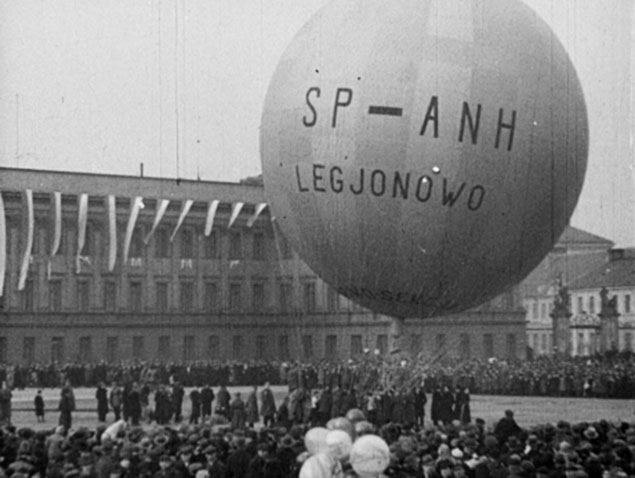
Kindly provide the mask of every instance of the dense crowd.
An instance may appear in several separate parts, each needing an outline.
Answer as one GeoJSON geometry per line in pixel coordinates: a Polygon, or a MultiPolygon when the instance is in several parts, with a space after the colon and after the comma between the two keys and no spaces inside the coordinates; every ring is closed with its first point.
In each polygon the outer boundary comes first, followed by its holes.
{"type": "Polygon", "coordinates": [[[308,389],[338,386],[347,389],[361,389],[386,387],[387,383],[408,387],[413,383],[423,381],[426,390],[431,391],[439,384],[449,384],[451,389],[468,387],[473,394],[561,396],[589,396],[607,398],[635,398],[635,354],[626,353],[587,357],[539,357],[532,360],[446,360],[410,359],[407,364],[408,376],[399,380],[399,363],[389,358],[368,353],[356,358],[344,361],[288,362],[262,361],[201,361],[185,363],[135,362],[123,362],[116,364],[97,363],[37,364],[26,366],[0,366],[0,380],[6,381],[14,388],[58,388],[67,378],[74,387],[93,387],[101,383],[128,383],[167,384],[172,378],[187,387],[206,384],[234,386],[268,382],[274,385],[288,384],[292,389],[301,384],[308,389]]]}
{"type": "Polygon", "coordinates": [[[252,427],[232,424],[220,416],[213,415],[202,423],[176,426],[133,426],[123,420],[94,428],[67,429],[61,426],[45,431],[5,426],[0,431],[0,476],[68,478],[75,477],[106,478],[282,478],[286,477],[329,478],[382,476],[398,478],[609,478],[635,476],[635,424],[601,422],[571,424],[565,421],[524,429],[518,426],[510,410],[495,424],[454,422],[408,426],[391,421],[379,427],[367,421],[358,409],[333,423],[330,429],[346,430],[351,436],[351,442],[366,434],[376,434],[387,444],[388,452],[382,475],[359,475],[350,449],[334,449],[329,444],[329,431],[321,452],[337,465],[330,468],[306,472],[303,468],[316,446],[306,440],[314,429],[311,425],[252,427]]]}

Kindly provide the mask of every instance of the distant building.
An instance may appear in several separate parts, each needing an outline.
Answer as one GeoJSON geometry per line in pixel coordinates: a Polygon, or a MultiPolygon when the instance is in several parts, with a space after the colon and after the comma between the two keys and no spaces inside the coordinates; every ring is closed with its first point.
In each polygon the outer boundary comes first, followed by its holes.
{"type": "MultiPolygon", "coordinates": [[[[52,172],[0,168],[6,237],[6,258],[0,316],[0,361],[16,363],[79,361],[249,359],[306,360],[346,358],[367,352],[389,353],[390,319],[357,306],[328,287],[298,257],[272,223],[258,178],[240,183],[227,183],[52,172]],[[29,230],[33,236],[29,252],[29,230]]],[[[402,342],[407,350],[435,360],[444,357],[525,357],[526,348],[525,319],[518,294],[513,290],[480,307],[457,316],[405,322],[402,342]]]]}
{"type": "Polygon", "coordinates": [[[552,354],[554,346],[551,313],[559,285],[566,286],[571,297],[570,312],[570,354],[576,356],[587,356],[603,350],[600,340],[601,318],[601,290],[605,286],[611,296],[617,296],[617,310],[619,314],[618,350],[633,350],[633,331],[635,327],[635,314],[632,301],[635,294],[635,251],[631,249],[615,249],[612,241],[569,226],[552,251],[519,287],[527,315],[528,346],[538,355],[552,354]]]}

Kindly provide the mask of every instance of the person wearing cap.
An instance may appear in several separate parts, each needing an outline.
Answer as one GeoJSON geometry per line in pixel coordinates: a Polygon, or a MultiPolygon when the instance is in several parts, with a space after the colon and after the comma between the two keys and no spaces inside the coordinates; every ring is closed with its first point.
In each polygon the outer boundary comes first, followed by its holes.
{"type": "Polygon", "coordinates": [[[212,389],[209,384],[205,384],[201,390],[200,394],[201,410],[203,420],[211,416],[212,412],[212,403],[215,397],[214,393],[212,389]]]}
{"type": "Polygon", "coordinates": [[[207,476],[210,478],[226,478],[228,475],[228,467],[220,460],[218,450],[214,445],[209,445],[203,452],[205,459],[205,466],[204,468],[207,472],[207,476]]]}
{"type": "Polygon", "coordinates": [[[246,416],[246,422],[249,427],[253,427],[257,423],[259,422],[259,414],[257,396],[257,385],[254,385],[248,396],[245,408],[246,416]]]}
{"type": "Polygon", "coordinates": [[[232,429],[240,429],[245,427],[246,419],[245,404],[241,397],[241,393],[236,391],[235,396],[230,405],[231,413],[231,421],[232,429]]]}
{"type": "Polygon", "coordinates": [[[192,465],[196,464],[201,466],[201,461],[198,457],[194,455],[194,448],[188,444],[183,446],[179,450],[179,458],[175,466],[176,470],[185,478],[193,478],[195,474],[192,465]]]}
{"type": "Polygon", "coordinates": [[[276,456],[274,443],[264,442],[258,445],[258,451],[256,456],[249,462],[249,470],[247,476],[249,478],[277,478],[284,477],[284,471],[279,459],[276,456]]]}
{"type": "Polygon", "coordinates": [[[108,393],[104,383],[103,382],[99,382],[97,389],[95,393],[95,397],[97,401],[97,406],[98,420],[101,422],[105,422],[108,411],[108,393]]]}

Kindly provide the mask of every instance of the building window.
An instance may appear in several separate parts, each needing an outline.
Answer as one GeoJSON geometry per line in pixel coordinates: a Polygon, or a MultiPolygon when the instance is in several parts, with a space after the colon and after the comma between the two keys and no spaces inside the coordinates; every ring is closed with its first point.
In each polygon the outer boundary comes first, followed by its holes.
{"type": "Polygon", "coordinates": [[[277,244],[280,258],[286,260],[292,259],[293,255],[292,253],[292,249],[289,243],[285,237],[280,234],[276,235],[277,240],[277,244]]]}
{"type": "Polygon", "coordinates": [[[23,337],[23,352],[22,357],[24,362],[28,364],[35,362],[35,356],[36,338],[31,336],[29,337],[23,337]]]}
{"type": "Polygon", "coordinates": [[[507,338],[506,342],[507,346],[507,358],[511,359],[515,359],[517,355],[516,353],[517,351],[517,344],[516,335],[514,334],[507,334],[507,338]]]}
{"type": "Polygon", "coordinates": [[[543,353],[547,351],[548,346],[547,341],[547,334],[545,333],[544,332],[541,336],[541,348],[543,353]]]}
{"type": "Polygon", "coordinates": [[[302,347],[303,357],[305,360],[309,360],[313,358],[313,337],[310,335],[303,335],[301,341],[302,339],[302,347]]]}
{"type": "Polygon", "coordinates": [[[109,336],[106,340],[106,358],[107,362],[112,363],[116,362],[119,358],[119,338],[115,336],[109,336]]]}
{"type": "Polygon", "coordinates": [[[335,359],[338,357],[337,344],[337,335],[327,335],[325,342],[325,350],[327,359],[335,359]]]}
{"type": "Polygon", "coordinates": [[[541,319],[545,319],[547,316],[547,308],[545,303],[541,303],[540,306],[540,311],[541,309],[540,315],[541,319]]]}
{"type": "Polygon", "coordinates": [[[483,348],[484,358],[490,358],[495,356],[494,353],[494,348],[493,335],[491,334],[484,334],[483,337],[483,348]]]}
{"type": "Polygon", "coordinates": [[[265,237],[263,233],[258,232],[253,234],[252,253],[253,260],[265,260],[266,257],[265,252],[265,237]]]}
{"type": "Polygon", "coordinates": [[[292,286],[291,282],[285,281],[279,283],[279,293],[278,302],[280,309],[280,313],[286,313],[290,312],[291,308],[292,286]]]}
{"type": "Polygon", "coordinates": [[[171,359],[172,355],[171,350],[171,343],[170,336],[166,335],[161,335],[163,336],[159,336],[158,343],[158,356],[164,359],[171,359]]]}
{"type": "Polygon", "coordinates": [[[204,238],[204,250],[203,254],[205,259],[218,259],[219,255],[219,246],[218,233],[216,230],[212,230],[209,236],[204,238]]]}
{"type": "Polygon", "coordinates": [[[234,335],[232,338],[232,355],[233,359],[238,360],[244,360],[245,358],[243,354],[243,336],[239,335],[234,335]]]}
{"type": "Polygon", "coordinates": [[[181,232],[180,239],[180,257],[183,258],[190,259],[195,257],[194,252],[194,236],[193,231],[189,228],[183,228],[181,232]]]}
{"type": "Polygon", "coordinates": [[[79,338],[79,360],[82,362],[92,362],[92,340],[90,336],[83,336],[79,338]]]}
{"type": "Polygon", "coordinates": [[[380,355],[383,355],[387,353],[388,349],[388,336],[384,334],[379,334],[381,335],[377,335],[376,345],[376,349],[378,350],[380,355]]]}
{"type": "Polygon", "coordinates": [[[578,333],[577,336],[577,355],[580,356],[584,355],[584,334],[582,333],[578,333]]]}
{"type": "Polygon", "coordinates": [[[132,355],[133,359],[137,360],[141,360],[145,358],[145,352],[144,348],[145,348],[144,336],[132,336],[132,355]]]}
{"type": "Polygon", "coordinates": [[[334,288],[328,287],[327,292],[327,307],[329,312],[337,312],[340,308],[340,296],[334,288]]]}
{"type": "Polygon", "coordinates": [[[143,258],[145,254],[144,232],[142,227],[138,226],[133,231],[130,244],[129,255],[130,258],[143,258]]]}
{"type": "Polygon", "coordinates": [[[205,307],[206,311],[217,311],[219,307],[218,296],[218,287],[216,282],[205,282],[205,307]]]}
{"type": "Polygon", "coordinates": [[[168,230],[165,228],[157,228],[154,234],[155,246],[155,258],[168,258],[170,246],[168,230]]]}
{"type": "Polygon", "coordinates": [[[471,358],[471,350],[470,335],[466,333],[462,333],[460,336],[460,344],[459,355],[461,359],[467,359],[471,358]]]}
{"type": "Polygon", "coordinates": [[[187,335],[183,337],[183,361],[192,361],[196,359],[195,336],[193,335],[187,335]]]}
{"type": "Polygon", "coordinates": [[[595,312],[595,303],[594,296],[590,296],[589,299],[589,312],[590,314],[594,314],[595,312]]]}
{"type": "Polygon", "coordinates": [[[64,363],[64,337],[51,337],[51,361],[58,363],[64,363]]]}
{"type": "Polygon", "coordinates": [[[630,352],[633,350],[632,341],[632,333],[630,332],[626,332],[624,336],[624,350],[630,352]]]}
{"type": "Polygon", "coordinates": [[[155,297],[156,310],[159,312],[167,312],[168,310],[169,299],[168,288],[168,283],[164,282],[156,282],[155,285],[156,290],[155,297]]]}
{"type": "Polygon", "coordinates": [[[631,313],[631,294],[626,294],[624,297],[624,313],[631,313]]]}
{"type": "Polygon", "coordinates": [[[57,279],[49,281],[49,310],[52,312],[58,312],[62,310],[62,280],[57,279]]]}
{"type": "Polygon", "coordinates": [[[116,307],[116,299],[117,301],[116,292],[116,283],[113,281],[106,281],[104,284],[104,309],[107,311],[115,311],[116,307]]]}
{"type": "Polygon", "coordinates": [[[266,340],[265,336],[261,335],[257,335],[256,338],[256,359],[262,359],[266,358],[266,340]]]}
{"type": "Polygon", "coordinates": [[[142,283],[138,281],[131,281],[129,287],[129,306],[131,311],[136,312],[141,312],[143,309],[143,300],[142,283]]]}
{"type": "Polygon", "coordinates": [[[533,349],[534,352],[538,353],[539,351],[539,335],[540,334],[536,333],[532,335],[533,349]]]}
{"type": "Polygon", "coordinates": [[[584,313],[583,298],[584,297],[578,297],[577,300],[577,308],[578,314],[582,314],[584,313]]]}
{"type": "Polygon", "coordinates": [[[532,319],[537,319],[539,318],[538,311],[538,302],[536,301],[535,300],[532,304],[532,319]]]}
{"type": "Polygon", "coordinates": [[[316,308],[316,287],[315,282],[311,281],[312,282],[305,282],[303,285],[303,303],[305,312],[315,312],[316,308]]]}
{"type": "Polygon", "coordinates": [[[436,353],[438,354],[442,354],[446,352],[446,335],[444,334],[437,334],[435,339],[435,343],[436,353]]]}
{"type": "Polygon", "coordinates": [[[353,334],[355,335],[351,335],[351,354],[352,356],[356,356],[362,354],[363,352],[362,336],[361,335],[353,334]]]}
{"type": "Polygon", "coordinates": [[[279,359],[284,360],[288,359],[289,357],[289,343],[288,336],[286,335],[281,335],[278,339],[278,351],[279,359]]]}
{"type": "Polygon", "coordinates": [[[229,310],[233,312],[242,311],[242,290],[241,283],[231,283],[229,286],[229,310]]]}
{"type": "Polygon", "coordinates": [[[219,337],[215,335],[210,335],[208,338],[208,348],[207,355],[209,359],[217,359],[221,357],[220,342],[219,337]]]}
{"type": "Polygon", "coordinates": [[[260,312],[264,309],[265,301],[265,290],[263,282],[254,282],[252,285],[252,310],[255,312],[260,312]]]}
{"type": "MultiPolygon", "coordinates": [[[[34,311],[34,282],[31,278],[25,281],[25,286],[22,292],[22,307],[24,311],[29,312],[34,311]]],[[[59,308],[56,310],[60,310],[59,308]]]]}
{"type": "Polygon", "coordinates": [[[180,295],[179,299],[180,309],[183,312],[191,312],[195,309],[194,304],[194,283],[190,281],[185,282],[180,282],[180,295]]]}
{"type": "Polygon", "coordinates": [[[88,311],[90,307],[90,284],[88,280],[82,280],[77,282],[77,305],[79,311],[88,311]]]}
{"type": "Polygon", "coordinates": [[[242,241],[242,235],[240,231],[234,231],[229,233],[229,238],[230,242],[229,247],[229,260],[240,260],[243,258],[242,241]]]}

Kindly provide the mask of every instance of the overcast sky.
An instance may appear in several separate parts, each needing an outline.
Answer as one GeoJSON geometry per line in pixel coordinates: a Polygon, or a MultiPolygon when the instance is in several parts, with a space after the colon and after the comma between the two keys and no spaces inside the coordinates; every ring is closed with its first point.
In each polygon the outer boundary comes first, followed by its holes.
{"type": "MultiPolygon", "coordinates": [[[[144,163],[145,175],[231,181],[260,173],[259,124],[265,92],[277,61],[296,32],[327,0],[162,0],[7,0],[0,3],[0,164],[14,167],[138,175],[140,163],[144,163]]],[[[527,0],[556,31],[577,67],[587,99],[591,132],[589,165],[584,190],[571,224],[608,238],[623,246],[635,246],[635,186],[634,157],[635,97],[632,84],[635,79],[634,1],[630,0],[527,0]]]]}

